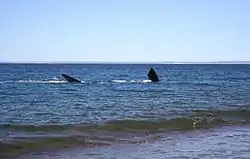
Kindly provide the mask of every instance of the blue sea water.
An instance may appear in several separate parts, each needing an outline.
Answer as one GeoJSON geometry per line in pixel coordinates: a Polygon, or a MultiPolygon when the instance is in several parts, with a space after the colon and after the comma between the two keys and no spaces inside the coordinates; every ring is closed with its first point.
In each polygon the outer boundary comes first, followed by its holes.
{"type": "Polygon", "coordinates": [[[158,136],[165,136],[174,132],[183,133],[198,131],[203,134],[205,130],[215,130],[219,127],[229,126],[233,127],[242,126],[248,127],[250,123],[250,65],[211,65],[205,64],[201,65],[195,64],[176,65],[144,64],[0,64],[0,154],[9,156],[29,151],[41,151],[50,145],[49,150],[60,147],[71,147],[95,145],[132,144],[147,141],[158,142],[152,145],[162,143],[158,136]],[[151,67],[155,69],[160,79],[156,84],[147,79],[147,72],[151,67]],[[69,83],[62,78],[62,72],[83,81],[76,84],[69,83]]]}

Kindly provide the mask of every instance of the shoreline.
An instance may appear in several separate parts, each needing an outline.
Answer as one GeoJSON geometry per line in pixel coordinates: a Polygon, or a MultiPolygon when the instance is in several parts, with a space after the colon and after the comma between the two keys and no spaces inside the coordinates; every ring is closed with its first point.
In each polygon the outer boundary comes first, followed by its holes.
{"type": "Polygon", "coordinates": [[[67,159],[71,158],[78,159],[86,159],[93,158],[91,159],[104,158],[121,158],[125,159],[136,158],[153,158],[172,157],[170,158],[179,157],[192,158],[197,157],[201,158],[212,157],[217,157],[221,158],[228,157],[245,157],[250,155],[250,150],[247,149],[250,145],[250,132],[248,132],[250,126],[228,126],[224,127],[216,128],[205,130],[195,130],[191,132],[181,133],[183,132],[178,132],[163,134],[158,140],[137,144],[114,144],[101,146],[91,147],[75,147],[64,149],[59,149],[54,151],[34,153],[31,153],[18,156],[13,159],[47,159],[45,158],[55,159],[59,157],[61,159],[67,159]]]}

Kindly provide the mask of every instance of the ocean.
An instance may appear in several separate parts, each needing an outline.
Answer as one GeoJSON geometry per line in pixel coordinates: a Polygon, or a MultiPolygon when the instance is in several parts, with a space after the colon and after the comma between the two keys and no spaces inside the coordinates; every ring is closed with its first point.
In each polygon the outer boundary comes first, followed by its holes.
{"type": "Polygon", "coordinates": [[[250,65],[229,64],[119,64],[0,64],[0,158],[31,159],[53,159],[57,158],[92,159],[140,159],[183,158],[249,158],[250,152],[250,65]],[[154,68],[159,76],[160,81],[155,83],[148,80],[147,75],[149,68],[154,68]],[[67,83],[60,74],[64,73],[81,80],[81,83],[67,83]]]}

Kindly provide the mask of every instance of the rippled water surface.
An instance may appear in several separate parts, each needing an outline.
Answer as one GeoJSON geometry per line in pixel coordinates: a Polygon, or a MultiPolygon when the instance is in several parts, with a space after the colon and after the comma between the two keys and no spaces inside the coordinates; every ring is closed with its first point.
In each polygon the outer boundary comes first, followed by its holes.
{"type": "MultiPolygon", "coordinates": [[[[32,151],[39,151],[48,149],[83,146],[87,149],[89,147],[106,145],[110,146],[119,144],[126,151],[140,142],[142,149],[145,141],[158,145],[163,142],[157,136],[172,135],[176,137],[173,132],[180,133],[183,139],[178,143],[187,144],[200,144],[203,140],[198,138],[196,142],[182,142],[189,138],[182,133],[193,133],[197,130],[199,135],[206,134],[212,130],[221,132],[220,127],[229,126],[231,134],[239,133],[250,124],[250,65],[158,65],[98,64],[0,64],[0,71],[0,150],[0,154],[9,155],[32,151]],[[147,79],[147,72],[151,66],[159,74],[160,82],[154,83],[147,79]],[[61,75],[63,73],[67,74],[79,79],[82,83],[74,84],[66,82],[61,75]],[[243,129],[235,130],[231,127],[243,126],[243,129]]],[[[118,146],[112,153],[119,152],[118,146]]],[[[168,141],[162,145],[169,146],[168,141]]],[[[212,140],[215,145],[220,144],[212,140]]],[[[179,155],[186,156],[180,152],[179,155]]]]}

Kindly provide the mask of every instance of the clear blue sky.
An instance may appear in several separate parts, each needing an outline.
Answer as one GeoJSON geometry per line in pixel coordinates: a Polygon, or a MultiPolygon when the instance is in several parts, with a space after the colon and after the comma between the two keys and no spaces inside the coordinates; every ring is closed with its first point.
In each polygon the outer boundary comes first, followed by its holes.
{"type": "Polygon", "coordinates": [[[126,62],[129,61],[137,62],[146,61],[207,61],[250,60],[250,0],[0,0],[0,61],[122,61],[126,62]]]}

